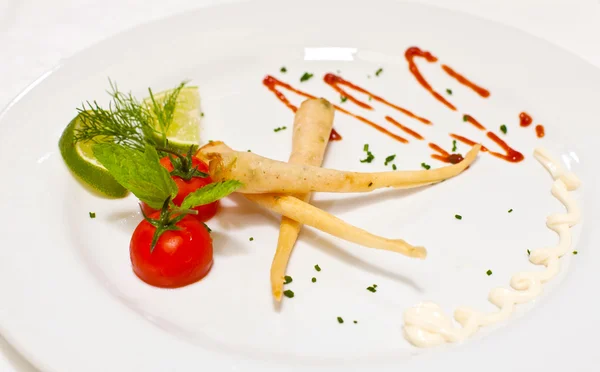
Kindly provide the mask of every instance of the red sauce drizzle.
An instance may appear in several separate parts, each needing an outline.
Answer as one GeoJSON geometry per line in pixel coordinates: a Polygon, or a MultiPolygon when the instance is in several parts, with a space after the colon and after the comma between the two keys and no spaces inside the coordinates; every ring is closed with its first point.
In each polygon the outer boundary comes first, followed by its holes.
{"type": "Polygon", "coordinates": [[[417,47],[409,47],[405,52],[405,57],[408,63],[410,71],[423,88],[424,88],[438,100],[452,110],[456,110],[456,107],[433,89],[429,83],[425,79],[414,61],[415,57],[420,57],[424,59],[429,62],[437,62],[438,59],[431,54],[430,52],[424,51],[417,47]]]}
{"type": "MultiPolygon", "coordinates": [[[[494,141],[497,145],[503,149],[505,153],[501,153],[495,152],[489,150],[483,146],[481,147],[481,151],[488,152],[494,156],[500,158],[509,162],[516,163],[521,161],[525,158],[521,153],[513,149],[509,146],[501,139],[497,135],[492,132],[487,132],[487,137],[494,141]]],[[[470,146],[472,146],[477,143],[465,137],[455,134],[450,134],[451,137],[470,146]]]]}
{"type": "Polygon", "coordinates": [[[519,115],[520,122],[520,126],[523,127],[528,127],[532,122],[532,117],[528,114],[525,112],[521,112],[519,115]]]}
{"type": "Polygon", "coordinates": [[[332,130],[330,134],[329,141],[338,141],[342,140],[342,136],[334,129],[332,127],[332,130]]]}
{"type": "MultiPolygon", "coordinates": [[[[294,88],[290,85],[275,78],[275,77],[268,75],[263,80],[263,84],[272,92],[273,92],[278,99],[294,112],[297,112],[297,107],[293,105],[281,91],[277,89],[278,86],[304,97],[309,98],[317,98],[312,95],[294,88]]],[[[408,140],[391,132],[377,124],[359,115],[357,115],[335,104],[333,106],[339,111],[353,117],[396,140],[402,143],[408,143],[408,140]]],[[[339,133],[336,132],[340,138],[339,133]]]]}
{"type": "Polygon", "coordinates": [[[391,117],[386,115],[385,119],[402,130],[406,133],[419,140],[423,140],[424,138],[420,134],[413,130],[403,125],[391,117]]]}
{"type": "Polygon", "coordinates": [[[467,119],[465,120],[470,123],[478,129],[481,130],[485,130],[486,128],[473,117],[467,114],[466,114],[463,116],[467,119]]]}
{"type": "Polygon", "coordinates": [[[435,151],[439,153],[437,154],[432,154],[431,157],[437,160],[448,163],[455,164],[459,163],[463,160],[464,160],[463,156],[460,154],[450,154],[442,148],[436,144],[432,143],[429,143],[429,147],[435,151]]]}
{"type": "Polygon", "coordinates": [[[545,129],[543,125],[538,125],[535,127],[536,133],[538,138],[543,138],[545,135],[545,129]]]}
{"type": "Polygon", "coordinates": [[[406,115],[419,121],[425,124],[431,124],[431,121],[425,118],[419,116],[404,108],[392,103],[377,95],[376,95],[369,91],[348,81],[337,75],[331,73],[327,73],[322,80],[343,96],[347,98],[352,102],[361,107],[370,110],[374,108],[367,103],[357,99],[339,86],[346,86],[354,90],[367,95],[374,100],[386,105],[399,111],[406,115]]]}
{"type": "Polygon", "coordinates": [[[442,69],[449,75],[458,81],[459,83],[468,87],[484,98],[490,97],[490,92],[486,89],[477,85],[469,80],[465,77],[446,65],[441,65],[442,69]]]}
{"type": "MultiPolygon", "coordinates": [[[[455,134],[451,133],[450,136],[455,139],[470,146],[473,146],[478,143],[465,137],[455,134]]],[[[487,148],[482,145],[481,150],[483,152],[487,152],[488,150],[487,148]]]]}

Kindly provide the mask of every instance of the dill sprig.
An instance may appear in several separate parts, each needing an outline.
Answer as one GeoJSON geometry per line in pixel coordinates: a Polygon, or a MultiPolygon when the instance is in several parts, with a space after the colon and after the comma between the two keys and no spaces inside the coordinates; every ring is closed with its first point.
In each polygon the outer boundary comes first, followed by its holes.
{"type": "Polygon", "coordinates": [[[141,103],[130,93],[124,93],[119,90],[116,84],[109,80],[110,86],[108,93],[112,99],[107,108],[103,108],[95,101],[91,102],[86,101],[78,111],[82,125],[75,131],[74,142],[111,142],[143,152],[146,144],[167,147],[167,141],[166,134],[173,120],[178,97],[187,82],[182,82],[179,86],[168,93],[165,98],[158,101],[149,87],[150,104],[141,103]]]}

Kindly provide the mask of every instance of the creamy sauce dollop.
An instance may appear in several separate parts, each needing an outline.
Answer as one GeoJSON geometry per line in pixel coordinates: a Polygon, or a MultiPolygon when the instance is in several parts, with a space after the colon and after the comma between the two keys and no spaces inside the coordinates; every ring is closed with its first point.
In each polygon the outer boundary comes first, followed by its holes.
{"type": "Polygon", "coordinates": [[[529,258],[530,262],[536,265],[542,265],[546,267],[544,271],[516,273],[511,279],[509,288],[496,288],[490,291],[487,299],[499,308],[498,312],[488,313],[483,313],[467,307],[460,307],[455,310],[454,318],[461,326],[456,325],[449,316],[444,313],[440,306],[432,302],[424,302],[408,309],[404,314],[404,333],[407,340],[417,347],[431,347],[446,343],[463,341],[473,335],[479,328],[503,321],[510,317],[514,310],[516,305],[529,302],[541,294],[543,284],[556,276],[560,269],[560,257],[572,251],[572,240],[571,227],[579,223],[581,216],[581,210],[578,203],[569,193],[579,187],[581,182],[572,172],[568,172],[561,164],[551,157],[545,149],[539,148],[534,151],[534,156],[550,173],[554,180],[551,192],[566,208],[567,214],[554,214],[547,217],[546,226],[558,234],[559,242],[555,247],[544,248],[532,250],[529,258]]]}

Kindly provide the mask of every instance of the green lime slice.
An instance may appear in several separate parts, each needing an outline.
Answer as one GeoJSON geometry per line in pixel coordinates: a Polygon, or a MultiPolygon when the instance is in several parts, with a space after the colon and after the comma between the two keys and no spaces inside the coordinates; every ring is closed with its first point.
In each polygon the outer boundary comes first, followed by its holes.
{"type": "MultiPolygon", "coordinates": [[[[169,147],[183,152],[187,152],[190,146],[198,147],[200,139],[200,101],[199,92],[197,87],[185,87],[180,92],[177,98],[177,103],[174,115],[173,120],[166,134],[169,143],[169,147]]],[[[160,104],[172,90],[168,90],[154,95],[155,100],[160,104]]],[[[149,106],[152,104],[150,98],[145,98],[144,103],[149,106]]]]}
{"type": "Polygon", "coordinates": [[[80,115],[73,119],[65,129],[59,141],[59,148],[62,156],[66,164],[73,174],[85,184],[94,190],[106,196],[117,198],[123,197],[127,195],[127,190],[121,186],[95,158],[92,151],[93,142],[83,142],[73,143],[74,134],[81,124],[80,115]]]}

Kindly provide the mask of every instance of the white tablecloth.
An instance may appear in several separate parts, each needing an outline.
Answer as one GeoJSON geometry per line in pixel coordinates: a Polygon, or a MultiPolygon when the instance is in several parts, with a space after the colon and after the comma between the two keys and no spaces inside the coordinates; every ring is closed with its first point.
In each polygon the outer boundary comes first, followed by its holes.
{"type": "MultiPolygon", "coordinates": [[[[4,106],[33,80],[62,60],[109,36],[152,20],[225,1],[218,0],[0,0],[0,81],[2,85],[0,92],[0,107],[4,106]]],[[[461,11],[513,26],[550,41],[578,55],[600,68],[600,0],[417,0],[423,2],[461,11]]],[[[0,372],[36,372],[35,368],[19,355],[0,335],[0,372]]],[[[377,6],[375,2],[368,6],[377,6]]]]}

